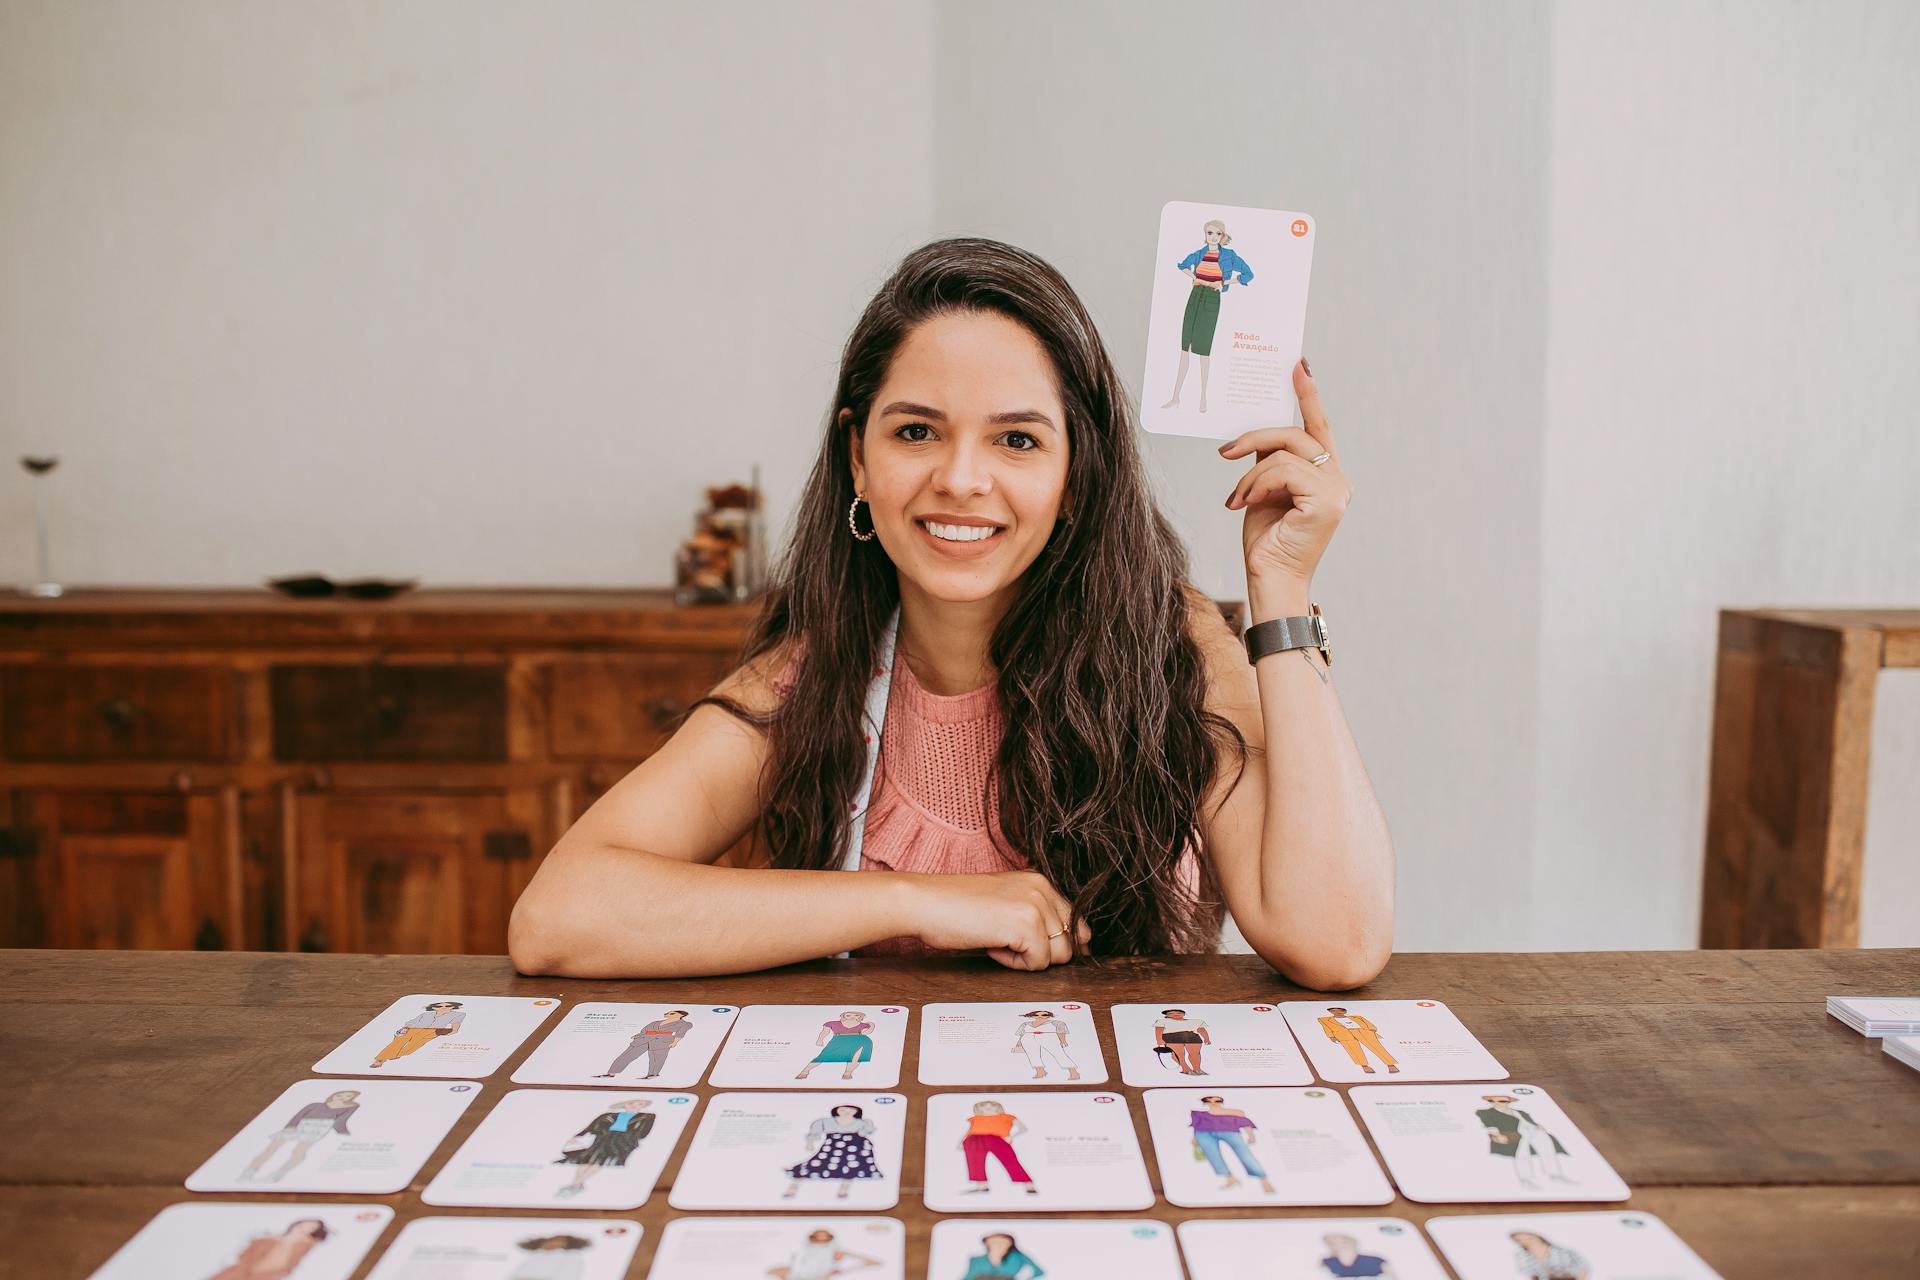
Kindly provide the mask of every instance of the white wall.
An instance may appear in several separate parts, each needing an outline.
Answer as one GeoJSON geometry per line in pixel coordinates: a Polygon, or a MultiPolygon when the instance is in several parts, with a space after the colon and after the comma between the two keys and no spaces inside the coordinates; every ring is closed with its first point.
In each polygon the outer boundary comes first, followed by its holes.
{"type": "MultiPolygon", "coordinates": [[[[1157,210],[1170,197],[1303,208],[1320,221],[1307,344],[1360,492],[1318,584],[1337,630],[1339,684],[1400,844],[1404,949],[1691,945],[1697,904],[1714,616],[1720,604],[1920,601],[1920,466],[1909,416],[1920,362],[1920,253],[1913,241],[1920,14],[1908,4],[1368,4],[1242,7],[1225,29],[1193,8],[1153,3],[510,4],[506,3],[0,3],[0,452],[55,451],[56,573],[75,583],[246,584],[283,571],[418,574],[431,583],[659,583],[705,486],[765,462],[775,521],[791,511],[852,319],[900,253],[937,234],[990,234],[1040,251],[1079,287],[1130,383],[1138,386],[1157,210]]],[[[1908,903],[1920,898],[1920,677],[1888,676],[1877,726],[1866,941],[1920,942],[1908,903]]],[[[1148,439],[1158,485],[1210,591],[1241,594],[1236,521],[1218,506],[1238,471],[1193,442],[1148,439]]],[[[27,480],[0,480],[0,578],[30,574],[27,480]]]]}

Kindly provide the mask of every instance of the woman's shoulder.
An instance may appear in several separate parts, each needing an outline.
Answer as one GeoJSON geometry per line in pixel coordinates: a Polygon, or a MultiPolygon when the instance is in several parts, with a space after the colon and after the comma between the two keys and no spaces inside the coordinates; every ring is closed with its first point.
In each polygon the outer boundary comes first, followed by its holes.
{"type": "Polygon", "coordinates": [[[741,663],[715,686],[711,695],[728,697],[756,715],[769,714],[785,699],[797,678],[800,659],[804,646],[800,638],[788,636],[775,642],[765,650],[741,663]]]}

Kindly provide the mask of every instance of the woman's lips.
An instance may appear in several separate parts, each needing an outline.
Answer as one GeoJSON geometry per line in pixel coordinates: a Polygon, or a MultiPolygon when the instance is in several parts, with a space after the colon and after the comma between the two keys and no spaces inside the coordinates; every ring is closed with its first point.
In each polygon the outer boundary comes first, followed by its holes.
{"type": "Polygon", "coordinates": [[[988,554],[998,546],[1000,538],[1005,535],[1005,527],[998,528],[987,538],[961,542],[942,539],[931,532],[922,521],[914,520],[914,524],[926,542],[943,554],[956,558],[971,559],[988,554]]]}

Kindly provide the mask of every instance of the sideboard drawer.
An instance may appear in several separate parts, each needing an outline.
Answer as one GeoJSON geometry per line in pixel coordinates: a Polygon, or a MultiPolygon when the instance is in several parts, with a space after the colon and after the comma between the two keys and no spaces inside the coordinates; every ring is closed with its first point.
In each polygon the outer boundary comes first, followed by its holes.
{"type": "Polygon", "coordinates": [[[549,666],[549,748],[554,759],[633,758],[646,756],[664,742],[692,702],[706,695],[732,668],[731,655],[707,651],[661,652],[558,659],[549,666]]]}
{"type": "Polygon", "coordinates": [[[19,761],[68,762],[170,759],[211,761],[232,758],[236,749],[234,680],[227,668],[205,665],[169,664],[114,665],[61,662],[0,665],[0,756],[19,761]]]}
{"type": "Polygon", "coordinates": [[[496,762],[506,760],[507,670],[505,664],[376,664],[285,664],[273,666],[270,677],[275,758],[288,761],[496,762]]]}

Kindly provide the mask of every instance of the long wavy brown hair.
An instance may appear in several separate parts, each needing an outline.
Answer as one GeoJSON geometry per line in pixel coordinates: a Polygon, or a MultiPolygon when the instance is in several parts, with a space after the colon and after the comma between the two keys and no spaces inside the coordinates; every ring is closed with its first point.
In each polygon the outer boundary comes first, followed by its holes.
{"type": "Polygon", "coordinates": [[[823,440],[741,661],[751,662],[791,637],[801,640],[793,685],[776,710],[758,715],[723,694],[705,698],[766,733],[769,747],[759,833],[771,866],[823,870],[841,866],[850,843],[850,809],[866,759],[861,716],[884,627],[900,600],[896,568],[879,543],[852,539],[845,516],[854,499],[849,432],[862,431],[895,354],[915,327],[945,313],[988,310],[1023,324],[1049,353],[1067,418],[1071,520],[1058,522],[993,634],[989,651],[1005,726],[989,782],[1007,842],[1054,884],[1091,928],[1094,954],[1192,952],[1217,946],[1222,906],[1204,859],[1198,888],[1183,883],[1178,867],[1190,840],[1198,845],[1202,805],[1225,743],[1245,766],[1248,744],[1230,720],[1206,710],[1203,656],[1189,629],[1190,609],[1210,607],[1188,584],[1188,553],[1152,499],[1137,447],[1135,413],[1093,322],[1064,277],[1032,253],[990,239],[960,238],[931,243],[908,255],[870,301],[846,345],[823,440]]]}

